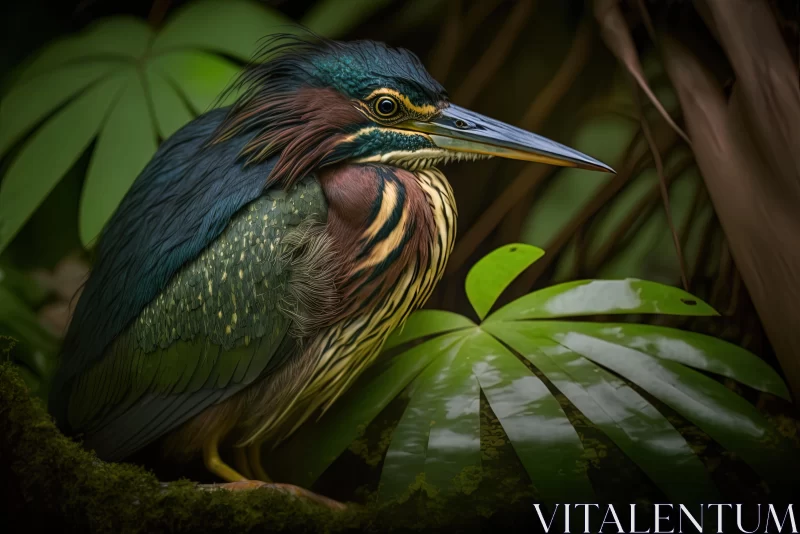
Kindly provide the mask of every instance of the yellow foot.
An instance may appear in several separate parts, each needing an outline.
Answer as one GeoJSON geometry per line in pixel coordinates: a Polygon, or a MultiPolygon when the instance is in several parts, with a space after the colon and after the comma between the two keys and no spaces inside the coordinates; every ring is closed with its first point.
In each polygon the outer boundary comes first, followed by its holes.
{"type": "Polygon", "coordinates": [[[203,457],[206,468],[215,475],[229,482],[247,481],[247,478],[229,466],[220,458],[218,450],[218,444],[220,436],[216,433],[211,433],[203,446],[203,457]]]}
{"type": "Polygon", "coordinates": [[[290,494],[294,497],[326,507],[333,510],[343,510],[347,509],[347,505],[312,492],[294,485],[279,483],[268,483],[252,480],[243,480],[240,481],[214,485],[213,487],[235,491],[261,489],[268,490],[275,490],[290,494]]]}
{"type": "Polygon", "coordinates": [[[255,479],[265,482],[272,482],[271,478],[266,473],[263,468],[261,460],[261,444],[254,444],[247,447],[248,462],[255,479]]]}

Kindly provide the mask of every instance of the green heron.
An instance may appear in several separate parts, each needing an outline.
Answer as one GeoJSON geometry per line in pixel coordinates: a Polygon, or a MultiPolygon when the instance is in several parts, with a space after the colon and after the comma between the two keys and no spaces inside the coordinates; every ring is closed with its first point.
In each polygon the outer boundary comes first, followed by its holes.
{"type": "Polygon", "coordinates": [[[180,458],[202,453],[206,468],[227,482],[267,478],[259,460],[263,444],[281,442],[313,414],[327,409],[377,356],[387,336],[429,297],[447,262],[455,239],[456,207],[451,188],[437,165],[451,161],[498,157],[613,172],[606,164],[550,140],[448,103],[446,90],[428,74],[415,54],[371,41],[345,42],[283,36],[269,42],[262,60],[248,67],[237,85],[239,96],[232,106],[204,113],[165,141],[133,185],[106,226],[96,247],[96,262],[77,305],[63,347],[60,367],[53,385],[50,409],[64,433],[78,436],[103,459],[117,462],[158,439],[165,454],[180,458]],[[232,445],[235,469],[221,460],[218,450],[222,443],[232,445]]]}

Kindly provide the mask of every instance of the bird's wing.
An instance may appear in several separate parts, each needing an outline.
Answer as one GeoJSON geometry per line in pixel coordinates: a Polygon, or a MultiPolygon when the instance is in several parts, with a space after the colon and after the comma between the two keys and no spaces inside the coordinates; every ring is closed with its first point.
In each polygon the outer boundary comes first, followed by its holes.
{"type": "Polygon", "coordinates": [[[256,165],[244,165],[238,156],[249,139],[245,135],[214,144],[214,134],[226,115],[225,109],[217,109],[203,115],[187,124],[162,144],[155,155],[135,181],[105,227],[96,248],[96,256],[91,275],[84,287],[62,347],[60,364],[51,386],[50,409],[61,429],[70,433],[65,400],[76,377],[98,363],[112,344],[156,296],[162,291],[177,272],[192,261],[222,233],[237,212],[264,193],[266,179],[275,164],[275,159],[256,165]]]}
{"type": "Polygon", "coordinates": [[[193,261],[178,271],[156,298],[152,300],[110,347],[104,356],[73,379],[67,409],[70,427],[82,433],[87,446],[96,450],[101,458],[112,460],[124,458],[187,420],[209,406],[231,396],[267,373],[292,351],[294,341],[289,334],[292,319],[280,309],[288,297],[293,264],[287,253],[286,235],[294,231],[302,234],[309,221],[324,222],[327,209],[320,185],[310,176],[288,191],[270,191],[246,206],[233,218],[225,230],[193,261]]]}

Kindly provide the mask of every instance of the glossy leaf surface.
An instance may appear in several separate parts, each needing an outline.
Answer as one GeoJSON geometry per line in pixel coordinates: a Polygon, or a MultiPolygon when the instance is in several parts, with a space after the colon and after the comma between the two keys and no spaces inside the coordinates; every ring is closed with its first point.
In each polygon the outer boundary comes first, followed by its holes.
{"type": "Polygon", "coordinates": [[[593,423],[599,428],[655,482],[673,502],[700,502],[718,494],[704,467],[683,438],[659,411],[623,381],[574,351],[544,337],[527,321],[488,325],[487,330],[509,345],[527,359],[538,369],[593,423]],[[687,479],[694,482],[690,485],[686,484],[687,479]]]}
{"type": "Polygon", "coordinates": [[[531,245],[519,244],[510,244],[497,249],[480,259],[470,270],[466,278],[465,286],[468,299],[479,318],[483,320],[501,294],[512,281],[528,267],[544,255],[544,251],[531,245]]]}
{"type": "Polygon", "coordinates": [[[479,416],[480,400],[478,384],[472,373],[470,355],[476,333],[466,336],[420,375],[412,386],[412,398],[392,435],[392,440],[385,458],[380,487],[381,499],[388,500],[401,497],[422,474],[425,482],[442,491],[463,490],[463,481],[478,478],[480,466],[480,423],[479,416]]]}
{"type": "Polygon", "coordinates": [[[489,334],[482,332],[470,341],[470,349],[473,354],[473,369],[492,410],[499,420],[539,495],[546,503],[593,502],[594,493],[589,482],[583,457],[583,447],[577,434],[557,400],[542,381],[537,377],[513,354],[489,334]]]}
{"type": "Polygon", "coordinates": [[[790,399],[786,385],[775,370],[764,361],[741,347],[710,336],[660,326],[625,323],[547,322],[545,327],[551,331],[572,331],[579,332],[592,336],[660,358],[671,360],[698,369],[730,378],[758,390],[774,394],[788,400],[790,399]]]}
{"type": "Polygon", "coordinates": [[[715,311],[684,291],[652,282],[628,281],[583,281],[551,287],[519,300],[529,304],[510,313],[511,304],[477,327],[466,318],[447,312],[424,310],[411,315],[405,328],[391,335],[387,350],[415,340],[449,331],[392,358],[364,377],[312,430],[301,429],[300,449],[290,440],[292,457],[315,458],[326,433],[345,428],[342,438],[325,445],[325,459],[298,480],[312,482],[358,433],[354,428],[367,424],[413,379],[409,402],[394,433],[383,467],[380,492],[383,499],[402,498],[411,487],[448,493],[473,491],[481,478],[477,400],[482,391],[543,502],[591,502],[593,491],[587,475],[583,445],[561,406],[545,384],[508,349],[506,345],[526,359],[593,424],[602,431],[674,502],[699,502],[720,496],[706,469],[684,439],[658,409],[626,382],[631,381],[681,414],[728,449],[740,455],[768,481],[785,481],[784,467],[797,462],[785,441],[748,401],[690,367],[725,376],[776,394],[786,394],[786,387],[772,369],[745,350],[708,336],[650,325],[594,323],[523,319],[599,313],[680,313],[684,306],[696,314],[711,315],[715,311]]]}
{"type": "Polygon", "coordinates": [[[718,382],[676,362],[653,357],[641,352],[576,332],[560,332],[551,334],[554,341],[626,378],[666,404],[699,427],[715,440],[729,450],[736,453],[768,481],[788,482],[800,466],[788,443],[764,417],[750,403],[718,382]]]}
{"type": "Polygon", "coordinates": [[[477,326],[465,317],[455,313],[437,310],[419,310],[411,315],[403,326],[395,330],[387,340],[384,346],[384,351],[416,339],[420,339],[435,334],[477,326]]]}
{"type": "Polygon", "coordinates": [[[526,295],[512,302],[491,315],[487,320],[491,322],[503,320],[538,319],[603,314],[667,314],[701,316],[718,315],[710,306],[688,293],[677,288],[643,280],[629,279],[625,280],[582,280],[555,285],[526,295]]]}

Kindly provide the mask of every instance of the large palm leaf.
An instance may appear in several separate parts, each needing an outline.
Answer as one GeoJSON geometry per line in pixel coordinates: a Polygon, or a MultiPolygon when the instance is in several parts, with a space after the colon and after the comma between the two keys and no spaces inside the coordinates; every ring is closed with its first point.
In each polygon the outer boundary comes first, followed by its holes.
{"type": "Polygon", "coordinates": [[[423,475],[426,483],[446,493],[458,491],[459,474],[480,471],[480,393],[485,396],[539,494],[548,502],[595,502],[586,469],[583,443],[546,381],[559,392],[639,466],[670,499],[684,501],[717,497],[717,491],[706,469],[678,431],[638,388],[686,418],[730,451],[735,452],[768,482],[784,482],[798,461],[786,441],[752,405],[704,372],[731,378],[756,389],[788,399],[787,387],[773,369],[745,349],[708,336],[663,327],[625,323],[569,322],[561,318],[602,314],[665,314],[711,316],[717,313],[703,302],[677,288],[635,279],[568,282],[531,293],[485,317],[506,285],[544,253],[529,245],[508,245],[483,258],[471,271],[466,282],[467,293],[481,324],[448,312],[428,310],[415,313],[402,330],[395,332],[386,345],[391,350],[425,339],[380,365],[315,424],[307,426],[277,452],[284,476],[299,484],[311,484],[396,396],[408,387],[410,399],[392,436],[382,469],[380,493],[383,498],[402,497],[423,475]]]}
{"type": "MultiPolygon", "coordinates": [[[[198,114],[226,101],[217,99],[238,72],[242,63],[251,60],[261,40],[273,33],[299,31],[282,13],[251,0],[198,0],[176,11],[158,32],[134,17],[115,17],[98,21],[81,34],[61,39],[45,47],[20,74],[0,103],[0,156],[11,154],[11,162],[0,184],[0,253],[86,149],[93,148],[82,192],[79,219],[79,233],[84,245],[92,242],[154,152],[158,144],[198,114]]],[[[302,23],[314,32],[334,37],[349,29],[384,3],[380,2],[360,2],[357,6],[340,0],[327,0],[317,3],[302,23]]]]}

